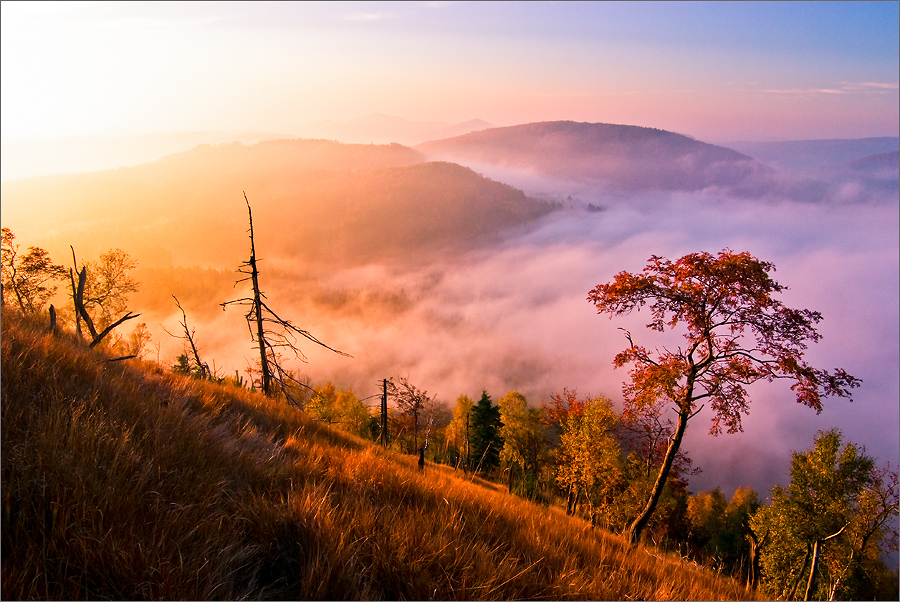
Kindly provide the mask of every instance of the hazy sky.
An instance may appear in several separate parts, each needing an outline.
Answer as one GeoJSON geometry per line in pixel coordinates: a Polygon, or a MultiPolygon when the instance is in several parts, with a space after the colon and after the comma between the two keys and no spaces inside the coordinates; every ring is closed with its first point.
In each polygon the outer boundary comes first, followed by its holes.
{"type": "Polygon", "coordinates": [[[7,139],[25,136],[224,130],[262,130],[286,133],[325,119],[344,121],[378,112],[414,120],[457,122],[478,118],[500,125],[559,119],[654,126],[712,141],[898,136],[898,2],[702,3],[464,3],[458,2],[374,3],[52,3],[2,2],[2,136],[7,139]]]}

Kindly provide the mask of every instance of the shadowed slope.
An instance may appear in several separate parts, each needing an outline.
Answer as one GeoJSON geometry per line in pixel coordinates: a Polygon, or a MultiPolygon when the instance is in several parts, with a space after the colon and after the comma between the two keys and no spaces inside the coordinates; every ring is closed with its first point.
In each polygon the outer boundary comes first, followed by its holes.
{"type": "Polygon", "coordinates": [[[88,599],[328,598],[449,599],[578,598],[605,599],[722,599],[748,596],[737,584],[640,548],[628,549],[619,538],[589,529],[584,522],[459,478],[441,466],[418,473],[411,458],[396,455],[307,419],[302,413],[242,389],[186,379],[140,364],[110,363],[63,337],[53,338],[4,310],[2,321],[2,585],[5,598],[88,599]]]}

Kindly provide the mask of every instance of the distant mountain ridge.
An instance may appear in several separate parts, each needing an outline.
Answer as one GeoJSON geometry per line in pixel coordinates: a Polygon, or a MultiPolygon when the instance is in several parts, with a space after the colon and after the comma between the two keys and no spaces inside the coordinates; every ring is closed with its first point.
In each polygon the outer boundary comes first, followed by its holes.
{"type": "Polygon", "coordinates": [[[493,127],[491,124],[479,119],[474,119],[454,124],[446,122],[419,122],[382,114],[375,114],[345,122],[325,121],[300,128],[296,133],[302,137],[335,140],[346,143],[369,144],[384,144],[397,143],[407,145],[414,145],[425,141],[456,136],[493,127]]]}
{"type": "Polygon", "coordinates": [[[740,141],[726,143],[728,147],[736,150],[774,167],[781,169],[809,170],[847,163],[867,156],[900,151],[900,137],[872,137],[871,138],[851,139],[794,140],[790,141],[760,142],[740,141]]]}
{"type": "Polygon", "coordinates": [[[850,161],[846,165],[854,169],[865,171],[881,171],[896,170],[900,169],[900,150],[891,152],[869,155],[850,161]]]}
{"type": "Polygon", "coordinates": [[[698,141],[690,137],[658,129],[625,125],[552,121],[489,129],[447,139],[427,142],[414,147],[432,159],[448,160],[468,165],[488,165],[506,169],[530,171],[540,175],[559,179],[596,182],[627,190],[696,190],[717,186],[723,187],[738,186],[753,178],[769,173],[771,169],[734,150],[698,141]]]}

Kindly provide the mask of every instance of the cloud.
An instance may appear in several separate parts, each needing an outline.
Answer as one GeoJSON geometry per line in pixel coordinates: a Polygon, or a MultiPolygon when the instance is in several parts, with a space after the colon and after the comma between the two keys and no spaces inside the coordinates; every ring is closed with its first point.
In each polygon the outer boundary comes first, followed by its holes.
{"type": "Polygon", "coordinates": [[[880,94],[887,93],[898,89],[898,83],[866,82],[855,83],[851,82],[845,82],[833,87],[811,88],[764,89],[764,92],[773,94],[794,95],[831,95],[854,94],[880,94]]]}

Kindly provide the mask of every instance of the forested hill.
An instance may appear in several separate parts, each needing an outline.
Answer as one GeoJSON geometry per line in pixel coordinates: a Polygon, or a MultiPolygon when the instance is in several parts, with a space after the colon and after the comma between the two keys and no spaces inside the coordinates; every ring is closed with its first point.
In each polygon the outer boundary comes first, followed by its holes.
{"type": "Polygon", "coordinates": [[[452,138],[424,143],[415,147],[430,158],[449,160],[471,165],[495,166],[504,169],[531,171],[538,175],[567,180],[602,182],[611,187],[629,190],[697,190],[712,187],[732,187],[745,186],[755,178],[770,173],[771,169],[744,155],[730,149],[701,142],[686,136],[658,129],[624,125],[554,121],[483,130],[452,138]]]}
{"type": "Polygon", "coordinates": [[[469,169],[449,163],[425,163],[421,153],[399,145],[353,145],[321,140],[293,140],[244,145],[203,146],[144,165],[85,174],[33,178],[3,183],[4,223],[25,238],[39,241],[55,256],[65,256],[71,243],[84,254],[95,254],[109,247],[125,247],[144,264],[198,264],[232,268],[245,258],[247,212],[242,193],[246,192],[254,211],[254,221],[264,253],[292,260],[336,262],[354,264],[393,258],[411,258],[428,251],[471,246],[502,237],[504,229],[526,224],[552,209],[507,185],[484,178],[469,169]]]}
{"type": "Polygon", "coordinates": [[[623,540],[551,508],[527,502],[498,487],[437,464],[418,472],[412,457],[392,452],[308,418],[303,412],[230,382],[221,384],[192,379],[144,362],[114,362],[64,333],[53,336],[4,305],[2,319],[2,504],[3,594],[6,599],[640,599],[751,599],[751,594],[736,582],[648,547],[629,548],[623,540]]]}

